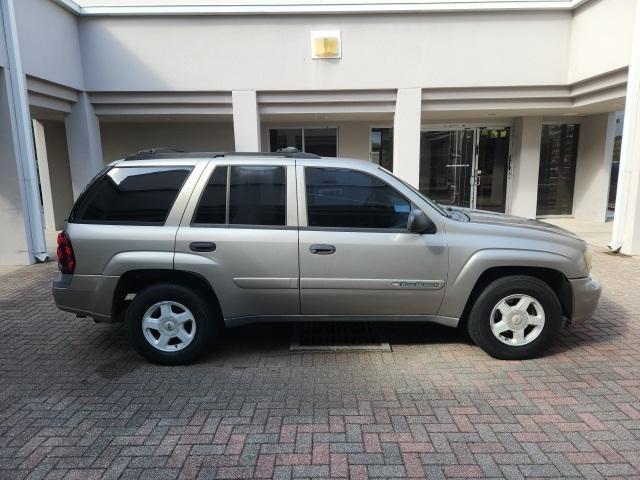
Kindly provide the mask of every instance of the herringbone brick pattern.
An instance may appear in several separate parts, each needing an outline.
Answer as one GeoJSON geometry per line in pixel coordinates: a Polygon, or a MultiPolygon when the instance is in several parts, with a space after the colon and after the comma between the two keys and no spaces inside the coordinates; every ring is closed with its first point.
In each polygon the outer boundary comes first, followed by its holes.
{"type": "Polygon", "coordinates": [[[604,280],[606,292],[596,317],[563,333],[555,348],[545,357],[522,362],[494,361],[456,332],[429,325],[391,325],[392,353],[348,353],[306,354],[288,352],[289,327],[285,325],[247,327],[228,332],[208,355],[194,366],[169,368],[146,364],[127,346],[121,325],[99,325],[55,310],[48,290],[55,264],[35,265],[0,274],[0,479],[279,478],[337,477],[366,478],[462,478],[475,477],[542,478],[640,477],[640,260],[596,254],[594,272],[604,280]]]}

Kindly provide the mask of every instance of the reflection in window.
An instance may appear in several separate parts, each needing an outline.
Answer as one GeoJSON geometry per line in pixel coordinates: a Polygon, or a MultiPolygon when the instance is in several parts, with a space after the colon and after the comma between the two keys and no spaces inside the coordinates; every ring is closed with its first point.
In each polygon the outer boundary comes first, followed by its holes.
{"type": "Polygon", "coordinates": [[[572,213],[579,130],[579,125],[565,125],[543,125],[542,132],[539,173],[538,186],[537,215],[560,215],[572,213]]]}
{"type": "Polygon", "coordinates": [[[381,180],[366,173],[347,169],[306,167],[305,170],[308,223],[309,227],[322,227],[404,229],[407,227],[408,216],[412,205],[391,187],[381,180]]]}
{"type": "Polygon", "coordinates": [[[273,225],[284,226],[286,222],[285,204],[286,200],[286,180],[285,167],[279,166],[232,166],[229,184],[229,224],[254,225],[273,225]]]}
{"type": "Polygon", "coordinates": [[[393,171],[393,128],[372,128],[371,133],[371,156],[370,160],[375,163],[390,171],[393,171]]]}
{"type": "Polygon", "coordinates": [[[72,214],[72,221],[95,223],[135,224],[139,223],[157,225],[164,224],[172,205],[191,169],[190,167],[117,167],[109,170],[90,190],[72,214]]]}

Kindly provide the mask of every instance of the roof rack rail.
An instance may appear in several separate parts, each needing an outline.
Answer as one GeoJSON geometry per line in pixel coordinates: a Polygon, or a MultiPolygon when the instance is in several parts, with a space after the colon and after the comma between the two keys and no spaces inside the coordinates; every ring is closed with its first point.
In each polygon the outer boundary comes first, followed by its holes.
{"type": "Polygon", "coordinates": [[[167,159],[192,158],[218,158],[228,156],[261,157],[291,158],[308,159],[320,159],[320,156],[313,154],[299,151],[294,147],[288,147],[275,152],[185,152],[181,150],[169,148],[156,148],[139,151],[138,153],[125,157],[124,160],[167,159]]]}

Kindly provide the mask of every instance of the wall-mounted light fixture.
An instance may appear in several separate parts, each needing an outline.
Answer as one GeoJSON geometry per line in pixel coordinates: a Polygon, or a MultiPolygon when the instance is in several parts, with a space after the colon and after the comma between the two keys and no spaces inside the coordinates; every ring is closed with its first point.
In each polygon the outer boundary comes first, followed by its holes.
{"type": "Polygon", "coordinates": [[[341,58],[341,31],[311,31],[311,41],[312,59],[332,59],[341,58]]]}

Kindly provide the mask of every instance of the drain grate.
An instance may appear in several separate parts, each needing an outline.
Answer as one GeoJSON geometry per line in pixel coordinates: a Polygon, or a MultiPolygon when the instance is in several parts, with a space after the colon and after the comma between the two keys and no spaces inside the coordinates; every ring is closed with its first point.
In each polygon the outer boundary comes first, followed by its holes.
{"type": "Polygon", "coordinates": [[[332,352],[341,351],[392,351],[381,326],[375,323],[335,322],[318,322],[308,323],[297,323],[293,327],[290,347],[290,351],[310,351],[317,352],[328,351],[332,352]]]}

